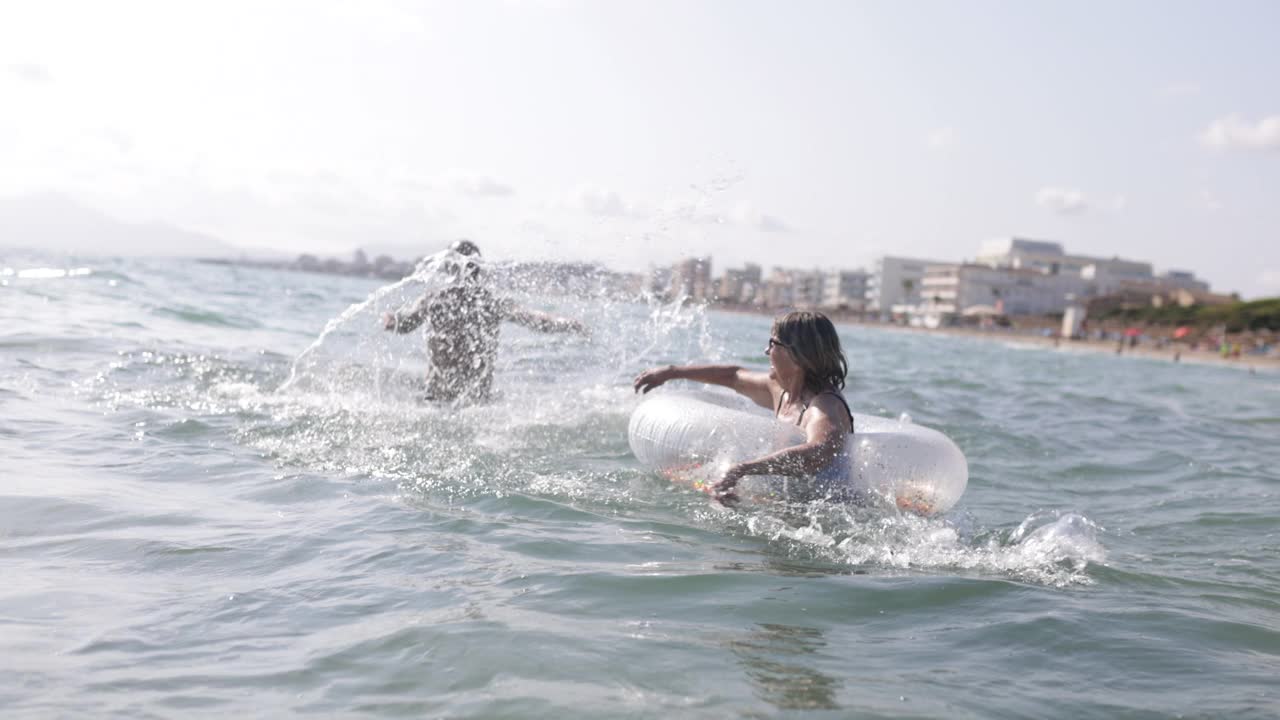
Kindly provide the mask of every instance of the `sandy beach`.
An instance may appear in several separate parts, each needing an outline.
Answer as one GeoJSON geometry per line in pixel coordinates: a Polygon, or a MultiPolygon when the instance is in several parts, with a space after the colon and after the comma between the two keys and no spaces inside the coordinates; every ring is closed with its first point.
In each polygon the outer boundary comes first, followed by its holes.
{"type": "Polygon", "coordinates": [[[1260,371],[1280,372],[1280,355],[1273,351],[1266,355],[1242,353],[1239,357],[1223,357],[1219,352],[1201,349],[1189,349],[1186,344],[1172,343],[1159,347],[1150,343],[1130,347],[1126,342],[1117,353],[1119,342],[1115,340],[1064,340],[1033,333],[1006,329],[947,328],[927,329],[884,323],[869,323],[845,320],[840,323],[900,332],[935,334],[1033,346],[1060,352],[1079,352],[1102,353],[1130,357],[1196,364],[1233,367],[1248,371],[1260,371]]]}

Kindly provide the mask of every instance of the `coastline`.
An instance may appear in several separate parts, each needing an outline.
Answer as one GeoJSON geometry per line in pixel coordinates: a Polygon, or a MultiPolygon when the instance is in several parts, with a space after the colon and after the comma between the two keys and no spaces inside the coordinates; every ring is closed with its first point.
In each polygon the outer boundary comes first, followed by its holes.
{"type": "Polygon", "coordinates": [[[1161,347],[1140,344],[1134,347],[1125,346],[1117,354],[1117,340],[1062,340],[1052,337],[1015,331],[960,328],[927,329],[883,323],[872,323],[839,319],[836,324],[867,328],[879,328],[888,331],[970,338],[981,340],[1026,345],[1056,352],[1084,352],[1198,365],[1209,365],[1234,368],[1250,372],[1280,372],[1280,354],[1258,355],[1243,354],[1238,357],[1224,357],[1218,352],[1207,350],[1193,350],[1181,344],[1172,344],[1161,347]]]}
{"type": "MultiPolygon", "coordinates": [[[[884,331],[969,338],[985,341],[1020,344],[1057,352],[1083,352],[1131,357],[1175,363],[1229,367],[1250,372],[1280,372],[1280,353],[1274,351],[1265,355],[1243,353],[1238,357],[1223,357],[1217,350],[1193,349],[1183,343],[1169,343],[1161,347],[1148,343],[1130,347],[1126,344],[1117,353],[1118,340],[1062,339],[1024,330],[1001,328],[986,329],[957,327],[944,327],[933,329],[909,326],[886,322],[870,322],[846,315],[835,314],[830,317],[837,326],[877,329],[884,331]]],[[[776,314],[755,308],[727,305],[708,305],[709,309],[718,312],[759,315],[767,317],[776,314]]]]}

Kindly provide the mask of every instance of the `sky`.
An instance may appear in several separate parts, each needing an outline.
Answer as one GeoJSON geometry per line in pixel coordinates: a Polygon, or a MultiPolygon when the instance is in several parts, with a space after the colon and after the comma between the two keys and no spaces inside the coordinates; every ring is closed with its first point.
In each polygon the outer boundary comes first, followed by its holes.
{"type": "Polygon", "coordinates": [[[1151,261],[1158,270],[1192,270],[1219,291],[1280,296],[1280,6],[1278,2],[842,2],[486,0],[467,2],[67,2],[44,0],[0,4],[0,199],[57,193],[128,223],[167,223],[251,250],[345,254],[359,247],[406,256],[434,251],[455,237],[472,237],[491,258],[592,260],[630,271],[692,255],[713,255],[715,273],[750,260],[768,266],[854,268],[887,254],[951,261],[974,258],[984,240],[1012,236],[1058,241],[1071,253],[1151,261]]]}

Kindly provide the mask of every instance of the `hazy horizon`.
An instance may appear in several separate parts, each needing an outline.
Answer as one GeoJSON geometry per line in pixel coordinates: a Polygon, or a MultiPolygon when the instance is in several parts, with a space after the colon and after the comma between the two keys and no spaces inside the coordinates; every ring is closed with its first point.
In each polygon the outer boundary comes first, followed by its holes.
{"type": "MultiPolygon", "coordinates": [[[[437,248],[454,237],[474,237],[493,258],[593,260],[627,271],[695,255],[713,255],[717,272],[749,260],[768,266],[865,267],[882,254],[964,261],[989,238],[1012,236],[1058,241],[1070,253],[1150,261],[1158,270],[1189,269],[1220,291],[1251,297],[1280,294],[1280,92],[1275,85],[1280,4],[1131,2],[1107,7],[986,2],[946,3],[562,2],[526,1],[471,3],[236,3],[179,7],[163,3],[47,3],[0,8],[0,199],[57,195],[128,227],[161,227],[248,250],[345,255],[359,248],[437,248]]],[[[143,233],[140,247],[166,241],[143,233]]]]}

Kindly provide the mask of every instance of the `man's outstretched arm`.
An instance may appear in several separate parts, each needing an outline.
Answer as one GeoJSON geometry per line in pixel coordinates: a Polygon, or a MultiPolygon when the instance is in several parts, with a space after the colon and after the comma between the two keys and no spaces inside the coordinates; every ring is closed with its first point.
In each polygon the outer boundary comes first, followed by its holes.
{"type": "Polygon", "coordinates": [[[503,319],[507,320],[535,331],[547,333],[573,333],[586,336],[590,333],[587,327],[577,320],[553,315],[520,307],[511,302],[503,303],[503,319]]]}
{"type": "Polygon", "coordinates": [[[394,331],[399,334],[409,333],[421,326],[428,316],[429,297],[423,295],[408,312],[403,309],[383,314],[383,326],[385,330],[394,331]]]}

